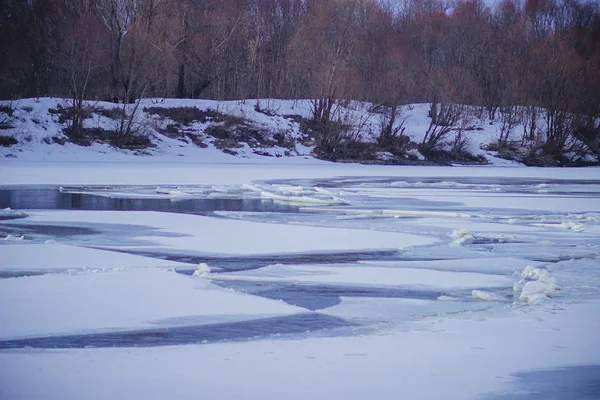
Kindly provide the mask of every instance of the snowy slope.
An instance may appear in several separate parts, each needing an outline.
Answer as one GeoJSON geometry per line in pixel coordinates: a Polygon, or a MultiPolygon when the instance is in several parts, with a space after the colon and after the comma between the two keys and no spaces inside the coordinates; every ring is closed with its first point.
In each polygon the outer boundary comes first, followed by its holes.
{"type": "MultiPolygon", "coordinates": [[[[154,147],[141,150],[118,149],[108,144],[95,143],[90,146],[81,146],[70,143],[63,132],[69,123],[61,121],[60,110],[69,108],[68,100],[56,98],[36,98],[0,103],[13,109],[11,116],[0,112],[0,120],[5,122],[0,135],[14,138],[18,143],[12,146],[0,147],[0,158],[15,158],[32,161],[118,161],[146,159],[150,156],[157,161],[234,162],[241,159],[247,161],[268,158],[312,158],[310,142],[303,141],[299,120],[310,117],[311,105],[309,100],[277,100],[269,99],[238,101],[224,101],[177,99],[142,99],[134,118],[134,127],[138,134],[149,138],[154,147]],[[159,114],[161,110],[175,110],[190,108],[240,120],[272,142],[274,135],[290,145],[277,144],[257,147],[241,141],[240,145],[223,152],[218,140],[209,134],[209,128],[222,126],[229,122],[209,117],[205,122],[195,121],[178,122],[159,114]],[[179,129],[174,135],[167,133],[175,127],[179,129]]],[[[350,102],[336,109],[336,118],[345,125],[351,126],[353,131],[366,143],[376,141],[381,128],[383,114],[373,111],[370,103],[350,102]]],[[[462,124],[466,127],[462,134],[467,138],[469,151],[475,155],[484,155],[493,165],[514,165],[514,162],[494,157],[492,153],[481,150],[482,145],[496,141],[500,131],[500,125],[495,121],[470,119],[462,124]]],[[[84,128],[111,131],[118,129],[120,109],[130,114],[135,106],[89,101],[86,105],[94,110],[84,122],[84,128]]],[[[428,115],[429,104],[414,104],[403,107],[396,125],[404,124],[404,133],[415,143],[421,143],[430,122],[428,115]]],[[[453,140],[455,131],[448,136],[448,142],[453,140]]]]}

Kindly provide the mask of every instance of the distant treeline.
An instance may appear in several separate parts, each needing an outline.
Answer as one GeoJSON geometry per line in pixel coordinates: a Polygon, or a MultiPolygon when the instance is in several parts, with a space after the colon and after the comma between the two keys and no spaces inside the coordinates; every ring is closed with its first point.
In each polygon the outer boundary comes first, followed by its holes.
{"type": "Polygon", "coordinates": [[[142,97],[165,97],[231,99],[264,98],[303,98],[322,99],[320,112],[325,119],[331,100],[355,98],[391,107],[411,102],[456,103],[481,106],[493,116],[498,108],[512,105],[529,106],[600,116],[600,8],[597,1],[559,0],[504,0],[491,9],[484,1],[404,0],[92,0],[3,0],[0,18],[0,98],[51,96],[127,101],[142,97]]]}

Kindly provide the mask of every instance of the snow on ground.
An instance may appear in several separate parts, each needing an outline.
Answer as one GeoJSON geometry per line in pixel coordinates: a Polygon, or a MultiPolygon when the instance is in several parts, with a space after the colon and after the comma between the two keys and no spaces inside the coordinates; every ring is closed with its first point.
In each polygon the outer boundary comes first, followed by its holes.
{"type": "Polygon", "coordinates": [[[572,180],[598,179],[600,175],[600,167],[576,168],[556,168],[472,167],[432,167],[386,166],[347,164],[335,164],[309,160],[300,161],[275,159],[251,163],[233,158],[231,163],[221,163],[213,164],[200,160],[196,162],[163,162],[151,159],[147,162],[132,160],[125,162],[88,162],[82,163],[61,161],[51,162],[8,160],[3,160],[0,170],[0,185],[44,184],[71,185],[227,185],[248,183],[259,180],[292,179],[312,178],[316,179],[343,177],[420,177],[433,176],[440,179],[462,177],[473,177],[480,178],[491,177],[572,180]]]}
{"type": "Polygon", "coordinates": [[[281,302],[224,290],[211,284],[203,278],[188,277],[172,271],[149,268],[117,271],[76,271],[69,274],[57,274],[0,280],[0,300],[3,310],[0,316],[0,340],[28,337],[120,331],[135,329],[176,326],[182,324],[203,324],[301,312],[303,310],[281,302]]]}
{"type": "MultiPolygon", "coordinates": [[[[195,161],[228,163],[241,159],[259,161],[266,158],[301,159],[313,159],[311,155],[312,148],[300,143],[301,132],[299,118],[311,118],[311,100],[284,100],[268,99],[237,101],[224,101],[177,99],[143,99],[133,120],[135,129],[152,141],[154,147],[141,150],[129,150],[117,149],[107,144],[96,143],[86,147],[69,143],[59,144],[67,138],[62,131],[67,127],[66,122],[60,122],[60,109],[68,109],[70,105],[67,99],[53,98],[35,98],[1,103],[14,109],[9,124],[12,128],[3,130],[3,135],[13,136],[19,144],[9,147],[0,147],[0,157],[15,158],[24,161],[130,161],[147,162],[151,159],[159,162],[195,161]],[[157,109],[179,109],[183,107],[218,113],[226,118],[235,118],[271,140],[277,135],[286,141],[267,147],[254,147],[243,141],[239,147],[227,149],[230,154],[223,152],[215,138],[207,134],[208,126],[221,126],[227,123],[209,115],[204,123],[197,120],[186,123],[157,115],[157,109]],[[179,132],[169,132],[176,125],[179,132]],[[196,145],[199,139],[201,146],[196,145]]],[[[501,125],[498,120],[468,118],[464,119],[447,138],[447,143],[452,143],[456,132],[460,129],[463,138],[467,140],[467,148],[472,154],[485,156],[493,165],[520,165],[514,162],[499,158],[492,152],[486,152],[480,147],[498,141],[501,125]]],[[[344,125],[353,127],[354,133],[367,142],[375,141],[381,129],[383,114],[372,111],[372,104],[352,101],[336,107],[333,114],[344,125]]],[[[429,104],[411,104],[403,107],[396,124],[405,123],[405,133],[414,143],[421,143],[430,125],[429,104]]],[[[84,122],[84,128],[104,130],[108,132],[118,130],[123,105],[104,102],[87,101],[86,105],[94,110],[84,122]]],[[[512,139],[518,139],[523,126],[515,126],[512,139]]],[[[125,109],[130,115],[135,105],[126,105],[125,109]]],[[[541,116],[537,126],[545,126],[541,116]]]]}
{"type": "MultiPolygon", "coordinates": [[[[151,113],[143,112],[144,108],[169,108],[192,107],[201,110],[211,110],[224,114],[249,120],[258,129],[262,129],[272,134],[280,133],[293,140],[297,138],[299,131],[299,124],[283,117],[282,115],[308,115],[310,105],[305,101],[278,101],[262,100],[258,102],[263,107],[268,107],[280,115],[268,116],[255,110],[258,101],[233,101],[223,102],[208,100],[162,99],[142,99],[134,121],[134,127],[151,138],[155,146],[144,151],[120,150],[109,145],[96,143],[90,146],[79,146],[72,143],[58,144],[55,139],[61,140],[66,138],[62,132],[67,124],[59,122],[59,115],[56,110],[71,107],[67,100],[58,98],[24,99],[8,103],[14,110],[11,123],[15,128],[3,132],[18,139],[19,144],[10,148],[0,148],[0,156],[32,161],[46,160],[51,161],[61,160],[84,161],[144,160],[149,158],[170,159],[184,158],[201,159],[205,162],[230,162],[239,157],[254,159],[264,158],[247,146],[236,149],[238,157],[227,154],[216,148],[212,142],[207,141],[206,148],[196,146],[187,138],[172,138],[160,133],[170,123],[175,123],[169,119],[163,120],[151,113]]],[[[99,112],[95,112],[83,122],[85,128],[98,128],[110,131],[118,129],[119,119],[112,119],[99,112]]],[[[114,103],[88,101],[87,105],[98,110],[110,110],[123,107],[114,103]]],[[[207,124],[196,122],[185,128],[202,136],[207,124]]],[[[272,157],[282,157],[285,149],[281,148],[267,148],[260,151],[272,157]]],[[[298,152],[311,151],[299,145],[295,148],[298,152]]],[[[134,106],[130,105],[126,107],[129,114],[134,106]]]]}

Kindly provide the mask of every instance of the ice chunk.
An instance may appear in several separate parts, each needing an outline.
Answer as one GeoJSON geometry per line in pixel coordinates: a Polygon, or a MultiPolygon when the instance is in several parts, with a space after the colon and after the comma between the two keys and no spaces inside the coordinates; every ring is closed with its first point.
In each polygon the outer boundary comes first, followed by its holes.
{"type": "Polygon", "coordinates": [[[472,294],[473,299],[477,300],[488,301],[493,301],[504,302],[508,300],[504,297],[495,293],[487,291],[481,290],[474,290],[473,289],[472,294]]]}
{"type": "Polygon", "coordinates": [[[23,241],[24,239],[24,235],[15,235],[17,236],[10,234],[3,239],[6,241],[23,241]]]}
{"type": "Polygon", "coordinates": [[[211,270],[211,268],[205,263],[199,263],[196,270],[194,271],[193,276],[198,277],[205,277],[210,274],[211,270]]]}
{"type": "Polygon", "coordinates": [[[3,217],[7,219],[12,218],[26,217],[28,215],[27,214],[17,211],[13,210],[9,207],[6,207],[8,208],[0,209],[0,217],[3,217]]]}
{"type": "Polygon", "coordinates": [[[543,301],[547,298],[553,297],[554,293],[557,289],[556,278],[552,277],[546,269],[538,268],[530,265],[525,268],[521,274],[521,280],[515,283],[513,287],[515,294],[519,294],[519,300],[527,304],[537,304],[543,301]]]}
{"type": "Polygon", "coordinates": [[[528,265],[521,274],[522,279],[530,281],[538,280],[547,283],[556,279],[550,276],[548,270],[530,265],[528,265]]]}
{"type": "Polygon", "coordinates": [[[516,293],[521,293],[526,282],[525,280],[521,279],[513,284],[513,291],[516,293]]]}
{"type": "Polygon", "coordinates": [[[549,298],[553,297],[556,286],[554,282],[548,283],[540,281],[529,281],[524,285],[523,290],[519,298],[522,302],[529,304],[537,304],[549,298]]]}

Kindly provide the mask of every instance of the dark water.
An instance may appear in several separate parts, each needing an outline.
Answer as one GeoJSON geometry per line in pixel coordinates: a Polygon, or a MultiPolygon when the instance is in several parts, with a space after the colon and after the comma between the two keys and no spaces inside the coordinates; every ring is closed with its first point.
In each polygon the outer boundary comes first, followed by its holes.
{"type": "Polygon", "coordinates": [[[538,371],[530,371],[513,375],[518,379],[511,392],[494,394],[481,399],[484,400],[600,400],[600,365],[583,365],[581,366],[570,366],[558,369],[538,371]]]}
{"type": "Polygon", "coordinates": [[[98,234],[101,232],[87,227],[77,226],[65,226],[57,225],[35,224],[21,224],[13,222],[5,223],[0,225],[0,231],[11,232],[28,235],[48,236],[49,237],[62,238],[76,236],[98,234]]]}
{"type": "Polygon", "coordinates": [[[113,198],[88,194],[70,193],[61,192],[59,187],[51,186],[26,186],[20,187],[0,188],[0,209],[9,208],[16,210],[33,209],[42,210],[91,210],[134,211],[160,211],[180,213],[203,214],[209,214],[215,211],[242,211],[265,212],[297,212],[299,207],[263,199],[233,199],[229,198],[179,199],[175,202],[168,199],[142,198],[113,198]]]}
{"type": "MultiPolygon", "coordinates": [[[[398,259],[398,253],[395,251],[372,251],[340,252],[328,253],[330,252],[295,254],[283,254],[248,256],[214,256],[199,254],[171,253],[163,250],[157,251],[117,250],[117,251],[131,254],[172,261],[194,264],[204,262],[209,264],[212,270],[220,272],[246,271],[256,269],[275,264],[292,264],[296,265],[303,264],[336,263],[349,263],[361,261],[376,260],[385,260],[398,259]]],[[[188,275],[192,275],[196,269],[177,269],[177,272],[188,275]]]]}
{"type": "Polygon", "coordinates": [[[302,334],[315,331],[353,326],[353,324],[335,317],[316,313],[306,313],[288,316],[259,319],[247,321],[228,323],[164,328],[133,331],[47,337],[4,341],[0,341],[0,349],[35,348],[54,349],[77,348],[136,347],[150,347],[207,343],[223,341],[238,341],[267,338],[274,335],[283,335],[302,334]]]}
{"type": "Polygon", "coordinates": [[[3,271],[4,270],[0,271],[0,279],[17,278],[21,277],[36,276],[45,275],[46,273],[45,271],[33,270],[27,270],[3,271]]]}

